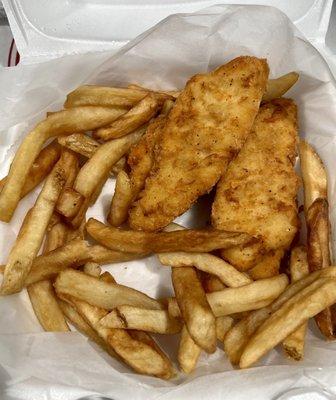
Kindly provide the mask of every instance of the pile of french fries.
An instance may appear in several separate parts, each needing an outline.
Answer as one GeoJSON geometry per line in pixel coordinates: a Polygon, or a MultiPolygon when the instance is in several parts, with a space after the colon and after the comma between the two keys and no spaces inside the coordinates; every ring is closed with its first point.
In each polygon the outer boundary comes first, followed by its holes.
{"type": "MultiPolygon", "coordinates": [[[[132,85],[126,88],[83,86],[68,94],[63,110],[49,114],[23,140],[11,165],[9,173],[0,183],[0,220],[9,223],[20,200],[43,182],[41,190],[35,203],[26,215],[5,266],[0,269],[3,274],[1,294],[8,295],[27,289],[32,306],[41,325],[46,331],[65,332],[74,328],[137,372],[165,379],[173,378],[176,373],[172,362],[153,339],[151,334],[181,334],[177,358],[181,370],[186,373],[193,372],[202,351],[213,354],[219,342],[232,364],[245,368],[250,367],[275,346],[282,344],[285,354],[296,361],[302,359],[308,320],[314,316],[321,331],[327,339],[335,339],[336,268],[331,266],[329,221],[326,171],[319,156],[307,142],[300,141],[299,151],[304,188],[304,211],[308,232],[306,245],[298,245],[291,250],[289,276],[282,274],[270,278],[255,280],[215,255],[212,251],[245,244],[256,239],[247,234],[206,229],[186,229],[173,223],[160,232],[150,233],[119,228],[127,217],[129,206],[134,196],[127,170],[127,155],[133,145],[139,141],[150,122],[169,112],[179,92],[155,91],[132,85]],[[162,267],[171,266],[174,297],[154,299],[135,289],[118,284],[109,272],[103,272],[100,266],[144,257],[155,252],[162,267]],[[107,218],[110,226],[92,218],[86,221],[86,212],[97,200],[104,184],[110,177],[116,177],[116,188],[107,218]],[[87,243],[86,234],[97,243],[87,243]]],[[[269,82],[264,101],[280,97],[299,79],[295,72],[269,82]]]]}

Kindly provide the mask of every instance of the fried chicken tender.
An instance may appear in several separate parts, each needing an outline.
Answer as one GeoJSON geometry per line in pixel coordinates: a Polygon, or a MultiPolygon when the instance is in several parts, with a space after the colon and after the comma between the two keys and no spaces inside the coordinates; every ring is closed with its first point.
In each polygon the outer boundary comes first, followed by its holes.
{"type": "Polygon", "coordinates": [[[159,230],[190,208],[198,197],[210,191],[225,171],[229,163],[239,152],[249,133],[258,110],[262,96],[265,91],[269,72],[266,60],[246,56],[239,57],[209,73],[197,75],[190,79],[169,114],[162,132],[162,139],[155,155],[154,164],[148,177],[144,189],[130,211],[129,222],[131,228],[152,231],[159,230]]]}
{"type": "Polygon", "coordinates": [[[294,165],[296,157],[297,131],[297,115],[296,106],[291,99],[280,98],[263,104],[256,118],[251,132],[238,156],[231,163],[229,167],[217,185],[217,190],[212,209],[212,223],[215,228],[225,230],[242,231],[262,238],[263,242],[242,248],[234,248],[222,251],[223,258],[241,270],[247,270],[253,267],[271,250],[284,250],[289,247],[298,229],[299,224],[296,198],[299,185],[299,180],[294,170],[294,165]]]}

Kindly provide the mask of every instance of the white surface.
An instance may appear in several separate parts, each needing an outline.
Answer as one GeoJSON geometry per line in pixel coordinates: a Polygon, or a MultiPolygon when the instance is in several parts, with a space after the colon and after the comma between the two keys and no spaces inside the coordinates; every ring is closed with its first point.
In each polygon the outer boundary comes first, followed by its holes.
{"type": "MultiPolygon", "coordinates": [[[[299,105],[300,133],[316,146],[330,173],[330,198],[332,213],[332,224],[335,229],[335,164],[334,157],[336,150],[336,88],[327,65],[315,49],[304,40],[285,15],[272,7],[213,7],[199,14],[172,16],[125,47],[116,55],[109,53],[81,55],[59,59],[36,65],[24,65],[0,71],[0,89],[5,95],[0,100],[1,145],[0,150],[0,174],[4,176],[20,139],[47,111],[60,108],[67,92],[83,82],[115,85],[137,82],[149,87],[180,88],[191,75],[201,71],[210,70],[240,54],[251,54],[268,59],[273,77],[294,70],[300,72],[301,79],[290,94],[299,105]]],[[[196,371],[189,378],[180,374],[176,380],[169,382],[133,374],[125,367],[97,351],[83,338],[77,338],[77,334],[48,334],[42,332],[33,315],[25,293],[0,299],[0,383],[8,388],[2,397],[29,400],[65,399],[70,400],[89,393],[101,393],[116,399],[211,399],[228,398],[232,400],[268,399],[275,398],[295,388],[305,388],[315,394],[323,389],[336,397],[336,344],[324,342],[311,333],[304,362],[299,364],[287,362],[279,351],[272,351],[261,363],[267,366],[234,372],[220,349],[212,356],[203,355],[196,371]]],[[[169,269],[159,267],[154,256],[145,260],[113,265],[110,269],[118,281],[140,289],[153,296],[167,295],[171,289],[169,269]]],[[[35,197],[35,193],[22,201],[11,224],[1,224],[0,263],[5,262],[9,247],[13,242],[23,216],[35,197]]],[[[110,199],[114,183],[111,179],[105,187],[97,205],[90,210],[89,215],[103,219],[103,209],[110,199]]],[[[163,338],[163,344],[174,360],[176,345],[174,338],[163,338]]],[[[198,223],[188,214],[179,219],[187,225],[198,223]]]]}
{"type": "Polygon", "coordinates": [[[332,0],[236,0],[225,1],[215,0],[3,0],[4,4],[23,63],[40,62],[44,60],[61,56],[65,54],[77,54],[89,51],[116,50],[141,33],[171,14],[194,12],[211,5],[219,3],[272,5],[285,12],[310,41],[316,42],[324,41],[329,19],[332,0]]]}

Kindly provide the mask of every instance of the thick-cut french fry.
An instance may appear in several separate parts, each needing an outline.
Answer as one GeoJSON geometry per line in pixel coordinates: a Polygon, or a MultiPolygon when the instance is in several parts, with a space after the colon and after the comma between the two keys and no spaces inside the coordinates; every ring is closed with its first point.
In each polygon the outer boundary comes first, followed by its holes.
{"type": "MultiPolygon", "coordinates": [[[[58,160],[61,154],[61,147],[54,141],[42,149],[34,161],[24,184],[22,190],[20,198],[22,198],[30,192],[38,185],[39,185],[50,172],[55,164],[58,160]]],[[[0,193],[7,180],[7,176],[0,181],[0,193]]]]}
{"type": "Polygon", "coordinates": [[[111,328],[128,329],[133,329],[156,333],[163,334],[174,334],[180,332],[182,327],[182,323],[179,319],[171,318],[166,310],[151,310],[133,306],[123,305],[117,307],[108,314],[100,321],[103,326],[111,328]]]}
{"type": "Polygon", "coordinates": [[[83,268],[83,272],[90,276],[99,277],[101,274],[101,269],[99,264],[94,262],[89,262],[85,264],[83,268]]]}
{"type": "Polygon", "coordinates": [[[110,211],[107,218],[108,222],[112,225],[117,227],[123,224],[127,219],[128,215],[128,211],[129,205],[132,199],[133,195],[132,187],[130,179],[128,175],[125,171],[120,171],[117,176],[115,190],[111,203],[110,211]]]}
{"type": "Polygon", "coordinates": [[[268,317],[271,313],[277,310],[288,300],[304,288],[311,284],[315,280],[321,277],[336,278],[336,269],[332,267],[319,271],[313,272],[306,277],[298,281],[291,283],[281,295],[271,304],[267,307],[251,312],[232,327],[225,337],[224,344],[224,350],[232,364],[238,364],[243,350],[249,340],[259,327],[268,317]]]}
{"type": "Polygon", "coordinates": [[[107,311],[70,296],[62,294],[62,298],[74,305],[79,313],[96,331],[99,335],[118,355],[122,360],[137,372],[144,374],[156,376],[165,379],[170,379],[174,373],[171,363],[166,356],[158,347],[149,335],[135,331],[133,336],[125,330],[105,328],[99,322],[107,313],[107,311]]]}
{"type": "Polygon", "coordinates": [[[68,269],[60,272],[54,284],[56,292],[72,296],[96,306],[107,310],[111,310],[120,305],[133,305],[150,309],[162,309],[162,305],[156,300],[151,298],[143,293],[131,288],[122,285],[103,282],[97,278],[93,277],[72,269],[68,269]]]}
{"type": "Polygon", "coordinates": [[[90,246],[86,241],[79,239],[73,239],[72,241],[53,251],[37,257],[34,261],[31,269],[27,277],[25,284],[28,285],[41,280],[54,278],[58,273],[65,269],[70,267],[75,268],[90,261],[96,262],[102,264],[132,260],[139,257],[138,255],[116,252],[110,250],[98,245],[90,246]]]}
{"type": "Polygon", "coordinates": [[[92,130],[110,123],[120,115],[118,111],[108,107],[78,107],[71,109],[58,112],[53,114],[40,123],[25,137],[18,150],[11,165],[5,184],[0,194],[0,221],[9,222],[18,204],[27,177],[35,160],[44,144],[51,137],[70,134],[77,131],[80,132],[92,130]]]}
{"type": "MultiPolygon", "coordinates": [[[[305,215],[307,227],[307,248],[309,269],[313,271],[328,267],[331,263],[330,230],[328,197],[328,188],[327,173],[322,161],[314,149],[302,139],[299,147],[300,161],[304,187],[304,201],[305,215]]],[[[336,308],[333,304],[328,309],[324,310],[314,318],[322,334],[329,339],[335,339],[336,335],[336,308]]]]}
{"type": "Polygon", "coordinates": [[[307,216],[308,209],[317,198],[322,198],[327,199],[328,194],[327,173],[321,159],[313,147],[303,140],[300,140],[299,147],[299,152],[301,169],[304,187],[304,201],[305,213],[307,216]]]}
{"type": "MultiPolygon", "coordinates": [[[[64,105],[65,108],[75,107],[88,105],[95,106],[117,107],[128,108],[132,107],[145,97],[147,93],[142,90],[136,89],[109,87],[85,85],[80,87],[67,95],[67,99],[64,105]]],[[[126,112],[126,110],[122,110],[119,112],[126,112]]]]}
{"type": "Polygon", "coordinates": [[[161,107],[163,102],[161,98],[151,93],[149,93],[136,105],[129,111],[125,114],[121,115],[118,119],[108,126],[100,128],[96,130],[94,136],[100,138],[104,140],[116,139],[126,135],[134,131],[142,126],[158,113],[161,107]]]}
{"type": "Polygon", "coordinates": [[[148,232],[125,230],[107,226],[93,218],[90,218],[86,225],[86,229],[90,236],[100,243],[107,247],[112,249],[134,253],[165,252],[183,251],[192,252],[206,252],[221,248],[226,248],[255,240],[249,235],[244,233],[230,232],[212,229],[188,230],[184,230],[172,232],[148,232]]]}
{"type": "Polygon", "coordinates": [[[84,201],[84,197],[79,193],[72,188],[68,186],[63,192],[58,201],[56,205],[57,212],[64,216],[66,218],[72,218],[76,216],[82,206],[84,201]]]}
{"type": "Polygon", "coordinates": [[[281,261],[284,255],[284,249],[278,249],[276,250],[272,250],[263,256],[259,262],[251,269],[248,271],[248,275],[254,280],[269,278],[278,275],[280,267],[281,261]]]}
{"type": "Polygon", "coordinates": [[[179,365],[183,372],[188,374],[192,372],[195,368],[198,360],[201,353],[201,348],[194,342],[187,329],[185,325],[182,329],[178,352],[178,359],[179,365]]]}
{"type": "Polygon", "coordinates": [[[246,274],[240,272],[222,259],[206,253],[193,253],[177,252],[175,253],[163,253],[158,255],[160,262],[164,265],[168,265],[172,267],[176,267],[193,266],[200,270],[216,276],[226,285],[230,287],[238,287],[253,282],[246,274]]]}
{"type": "Polygon", "coordinates": [[[113,165],[128,151],[132,144],[136,142],[141,137],[145,130],[142,128],[133,133],[122,138],[110,141],[101,145],[93,155],[81,169],[74,184],[74,189],[85,197],[90,198],[94,193],[96,188],[102,181],[106,180],[113,165]]]}
{"type": "Polygon", "coordinates": [[[219,341],[223,342],[225,336],[229,330],[230,330],[234,323],[234,319],[232,317],[228,316],[222,316],[216,318],[216,336],[219,341]]]}
{"type": "Polygon", "coordinates": [[[207,293],[207,298],[213,311],[216,316],[228,315],[239,312],[251,310],[258,308],[262,308],[257,305],[269,301],[269,303],[280,295],[285,289],[288,284],[288,279],[286,275],[283,274],[275,277],[259,280],[241,287],[223,289],[222,291],[218,291],[211,293],[207,293]]]}
{"type": "Polygon", "coordinates": [[[250,340],[246,346],[241,356],[239,364],[241,368],[246,368],[252,365],[263,356],[309,319],[313,317],[323,310],[336,302],[336,279],[324,278],[319,278],[303,289],[287,301],[264,322],[250,340]]]}
{"type": "Polygon", "coordinates": [[[291,72],[276,79],[269,79],[267,86],[266,91],[263,96],[262,101],[269,101],[280,97],[284,95],[297,81],[299,77],[299,74],[295,72],[291,72]]]}
{"type": "Polygon", "coordinates": [[[75,133],[68,136],[62,136],[58,138],[58,143],[67,148],[88,158],[92,157],[92,156],[101,144],[91,137],[83,133],[75,133]]]}
{"type": "Polygon", "coordinates": [[[195,269],[191,267],[174,267],[172,270],[172,280],[177,302],[181,311],[182,316],[189,333],[197,345],[198,345],[208,353],[213,353],[216,349],[216,331],[215,318],[207,301],[206,296],[195,269]]]}
{"type": "Polygon", "coordinates": [[[55,297],[53,287],[51,281],[45,280],[36,283],[28,287],[28,292],[35,314],[44,330],[52,332],[65,332],[70,330],[64,318],[63,314],[55,297]]]}
{"type": "Polygon", "coordinates": [[[37,254],[40,248],[57,200],[64,184],[66,179],[66,172],[63,167],[63,162],[61,157],[46,180],[42,190],[30,212],[29,220],[17,239],[10,253],[4,274],[1,290],[1,294],[10,294],[20,291],[31,268],[33,261],[37,254]]]}
{"type": "Polygon", "coordinates": [[[69,229],[64,223],[60,221],[52,226],[50,230],[48,227],[46,238],[44,243],[43,252],[47,253],[61,246],[67,241],[69,229]]]}
{"type": "Polygon", "coordinates": [[[79,228],[74,228],[74,229],[68,226],[67,242],[69,242],[75,239],[84,239],[85,237],[85,224],[86,222],[84,218],[82,222],[78,227],[79,228]]]}
{"type": "MultiPolygon", "coordinates": [[[[307,323],[305,323],[293,332],[284,340],[282,344],[285,352],[289,357],[295,360],[299,360],[303,359],[304,350],[305,338],[307,327],[307,323]]],[[[290,262],[290,273],[292,282],[298,281],[309,274],[309,269],[307,259],[307,255],[306,250],[304,246],[300,246],[294,248],[291,253],[290,262]]]]}
{"type": "Polygon", "coordinates": [[[119,172],[124,171],[126,167],[127,162],[126,157],[125,155],[124,157],[120,158],[113,166],[111,170],[112,173],[117,176],[119,172]]]}

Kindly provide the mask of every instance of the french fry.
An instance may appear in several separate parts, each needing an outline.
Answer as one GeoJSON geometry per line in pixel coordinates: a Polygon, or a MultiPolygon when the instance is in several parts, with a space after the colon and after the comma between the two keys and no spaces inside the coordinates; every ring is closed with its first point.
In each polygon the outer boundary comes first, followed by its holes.
{"type": "Polygon", "coordinates": [[[191,373],[195,368],[198,360],[201,353],[201,348],[194,341],[187,330],[186,326],[183,326],[179,345],[178,354],[178,360],[181,370],[187,374],[191,373]]]}
{"type": "Polygon", "coordinates": [[[281,261],[284,255],[284,249],[275,249],[277,250],[272,250],[263,256],[259,262],[251,269],[248,271],[248,275],[254,280],[269,278],[278,275],[280,267],[281,261]]]}
{"type": "Polygon", "coordinates": [[[223,289],[223,290],[210,293],[207,293],[207,299],[215,316],[220,316],[233,314],[238,312],[247,311],[263,307],[263,304],[272,302],[276,298],[283,292],[288,284],[288,279],[286,275],[283,274],[275,277],[259,280],[240,287],[230,288],[223,289]]]}
{"type": "MultiPolygon", "coordinates": [[[[303,359],[304,351],[305,338],[307,327],[307,323],[305,323],[293,332],[284,340],[282,344],[285,352],[287,356],[295,360],[299,360],[303,359]]],[[[306,250],[304,246],[300,246],[294,248],[291,253],[290,262],[290,273],[292,282],[298,281],[309,274],[309,269],[307,259],[307,255],[306,250]]]]}
{"type": "MultiPolygon", "coordinates": [[[[21,199],[33,190],[33,189],[41,183],[50,172],[55,164],[58,160],[61,154],[61,149],[59,145],[54,141],[43,148],[37,156],[32,165],[28,175],[24,183],[20,197],[21,199]]],[[[7,180],[7,176],[0,181],[0,193],[7,180]]]]}
{"type": "Polygon", "coordinates": [[[107,140],[119,138],[128,134],[134,131],[142,126],[146,123],[153,117],[157,114],[162,106],[162,99],[155,95],[150,93],[145,96],[142,100],[129,111],[121,116],[111,124],[108,126],[100,128],[94,132],[94,136],[102,139],[106,141],[107,140]]]}
{"type": "Polygon", "coordinates": [[[232,317],[228,316],[222,316],[216,318],[216,336],[219,341],[223,342],[226,334],[230,330],[234,323],[234,319],[232,317]]]}
{"type": "Polygon", "coordinates": [[[144,374],[156,376],[165,379],[170,379],[174,374],[172,366],[168,359],[151,338],[144,333],[140,333],[135,332],[132,337],[127,331],[120,329],[116,329],[104,328],[99,322],[107,313],[107,311],[70,296],[62,295],[63,298],[73,304],[78,312],[85,320],[98,334],[118,355],[122,360],[137,372],[144,374]]]}
{"type": "Polygon", "coordinates": [[[206,253],[189,253],[179,252],[177,253],[166,253],[158,254],[158,258],[163,265],[168,265],[172,267],[176,267],[193,266],[200,270],[216,276],[226,285],[230,287],[238,287],[253,282],[247,275],[238,271],[231,265],[220,258],[214,256],[206,253]]]}
{"type": "Polygon", "coordinates": [[[26,279],[25,285],[29,285],[38,281],[53,278],[63,270],[70,267],[75,268],[86,263],[91,261],[103,264],[126,261],[140,257],[132,254],[115,252],[98,245],[91,246],[85,241],[81,239],[73,239],[72,241],[57,249],[46,254],[38,256],[33,262],[32,267],[26,279]]]}
{"type": "Polygon", "coordinates": [[[99,277],[101,274],[101,269],[99,264],[94,262],[89,262],[85,264],[83,268],[83,272],[88,275],[95,277],[99,277]]]}
{"type": "Polygon", "coordinates": [[[126,108],[123,112],[135,105],[147,95],[143,90],[123,88],[121,88],[85,85],[79,87],[67,95],[67,99],[64,105],[65,108],[68,108],[82,106],[94,106],[117,107],[126,108]]]}
{"type": "MultiPolygon", "coordinates": [[[[327,173],[322,161],[314,149],[306,142],[301,139],[299,147],[300,160],[304,189],[304,201],[305,215],[307,227],[307,248],[308,262],[310,271],[315,271],[327,267],[331,264],[330,227],[329,217],[328,194],[328,186],[327,173]]],[[[336,339],[336,307],[332,304],[328,309],[324,310],[319,314],[315,316],[315,320],[322,334],[329,339],[336,339]]]]}
{"type": "Polygon", "coordinates": [[[36,126],[25,138],[17,151],[12,163],[4,186],[0,194],[0,221],[9,222],[15,210],[20,199],[23,188],[28,175],[35,160],[42,148],[44,143],[50,138],[70,134],[74,132],[81,132],[95,129],[110,123],[120,115],[120,111],[107,107],[78,107],[54,113],[36,126]]]}
{"type": "Polygon", "coordinates": [[[108,222],[112,225],[117,227],[123,224],[127,219],[128,215],[128,211],[129,205],[133,197],[132,185],[128,175],[125,171],[120,171],[117,176],[116,181],[115,191],[112,199],[109,213],[107,217],[108,222]]]}
{"type": "Polygon", "coordinates": [[[121,138],[107,142],[101,145],[97,150],[81,169],[74,183],[74,189],[88,199],[93,195],[96,188],[104,179],[106,180],[112,167],[129,149],[142,135],[144,132],[144,127],[131,134],[121,138]]]}
{"type": "Polygon", "coordinates": [[[295,72],[291,72],[276,79],[269,79],[267,86],[266,91],[263,96],[262,101],[269,101],[281,97],[296,83],[299,78],[299,74],[295,72]]]}
{"type": "Polygon", "coordinates": [[[96,306],[107,310],[111,310],[120,305],[134,305],[140,307],[151,309],[162,309],[162,305],[156,300],[134,289],[121,285],[104,282],[95,277],[89,276],[81,272],[70,269],[66,269],[59,273],[54,285],[56,292],[72,296],[96,306]]]}
{"type": "Polygon", "coordinates": [[[47,253],[59,247],[67,241],[69,229],[63,222],[59,221],[59,222],[55,224],[49,229],[49,227],[48,227],[46,236],[43,249],[43,253],[47,253]]]}
{"type": "Polygon", "coordinates": [[[65,183],[67,174],[64,168],[62,155],[45,182],[43,188],[30,212],[29,220],[20,234],[10,252],[8,260],[5,269],[3,282],[0,290],[1,294],[10,294],[20,291],[31,268],[33,261],[37,254],[40,248],[57,200],[65,183]]]}
{"type": "Polygon", "coordinates": [[[56,205],[56,209],[58,213],[62,215],[66,218],[71,218],[75,217],[78,213],[82,206],[84,201],[84,197],[79,193],[72,188],[68,186],[63,192],[58,201],[56,205]]]}
{"type": "Polygon", "coordinates": [[[247,344],[241,356],[239,364],[241,368],[246,368],[252,365],[270,350],[285,339],[290,334],[303,324],[323,310],[336,302],[336,279],[324,278],[319,278],[303,289],[287,301],[262,324],[247,344]]]}
{"type": "Polygon", "coordinates": [[[99,147],[100,143],[91,137],[83,133],[75,133],[68,136],[62,136],[58,138],[58,143],[67,148],[88,158],[91,158],[92,156],[99,147]]]}
{"type": "Polygon", "coordinates": [[[317,153],[312,146],[305,141],[301,139],[299,145],[299,153],[301,169],[304,187],[304,201],[305,213],[307,216],[308,209],[313,203],[316,199],[321,198],[327,199],[328,194],[328,190],[327,173],[325,169],[324,165],[321,159],[317,153]]]}
{"type": "Polygon", "coordinates": [[[118,173],[125,170],[127,162],[126,157],[125,155],[124,157],[120,158],[113,166],[111,170],[111,171],[116,177],[118,174],[118,173]]]}
{"type": "Polygon", "coordinates": [[[197,345],[198,345],[208,353],[213,353],[216,349],[216,329],[215,318],[207,301],[205,293],[199,280],[195,269],[191,267],[174,267],[172,270],[172,281],[177,301],[184,321],[190,335],[197,345]]]}
{"type": "Polygon", "coordinates": [[[288,300],[310,284],[316,279],[325,277],[330,278],[336,278],[336,269],[332,267],[322,270],[311,273],[308,276],[290,284],[280,296],[271,304],[267,307],[251,312],[232,327],[225,337],[224,342],[224,350],[232,364],[238,364],[243,350],[249,340],[259,327],[268,317],[271,313],[277,310],[288,300]]]}
{"type": "Polygon", "coordinates": [[[248,234],[215,230],[216,229],[185,230],[173,232],[148,232],[127,230],[123,230],[107,226],[91,217],[86,225],[87,233],[98,242],[111,249],[133,253],[143,253],[156,252],[154,253],[181,251],[194,252],[206,252],[221,248],[227,248],[254,240],[248,234]]]}
{"type": "Polygon", "coordinates": [[[100,322],[104,326],[109,328],[132,329],[162,334],[174,334],[180,332],[182,327],[182,323],[179,319],[171,318],[166,310],[153,310],[136,307],[134,306],[123,305],[117,307],[104,317],[100,322]]]}

